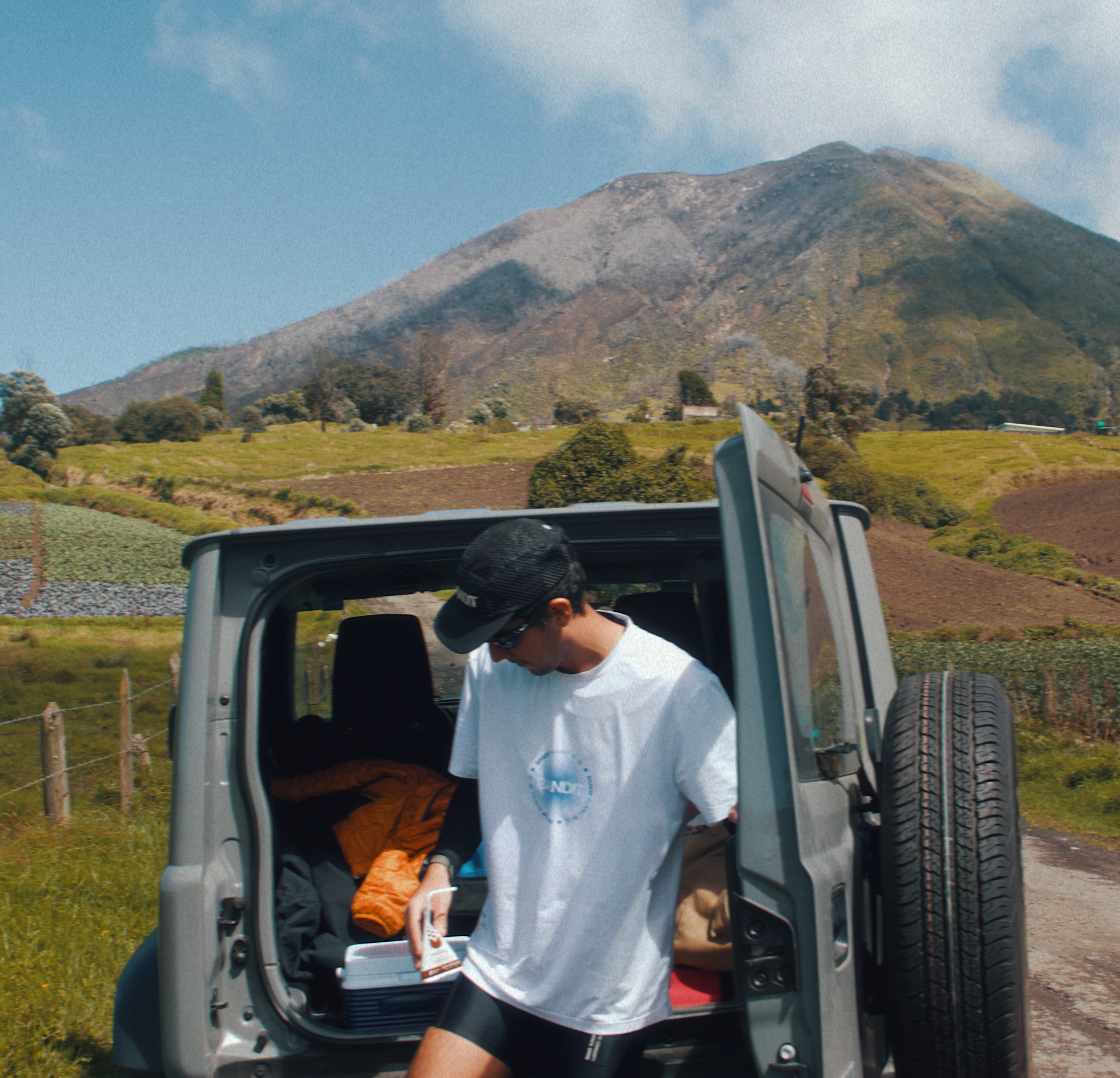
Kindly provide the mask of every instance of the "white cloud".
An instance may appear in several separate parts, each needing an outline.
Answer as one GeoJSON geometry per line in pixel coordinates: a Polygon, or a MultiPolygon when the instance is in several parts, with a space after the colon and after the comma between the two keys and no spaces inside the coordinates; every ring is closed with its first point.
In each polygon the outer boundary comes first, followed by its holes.
{"type": "Polygon", "coordinates": [[[213,22],[200,29],[193,28],[180,0],[163,0],[156,14],[157,43],[148,53],[155,59],[171,66],[195,72],[205,78],[211,90],[227,94],[244,107],[251,108],[263,101],[277,97],[283,85],[282,69],[279,61],[270,48],[245,25],[220,26],[213,22]]]}
{"type": "Polygon", "coordinates": [[[33,160],[50,165],[61,166],[68,163],[67,155],[60,147],[44,115],[25,105],[21,104],[0,111],[0,119],[13,134],[16,142],[22,152],[33,160]]]}
{"type": "Polygon", "coordinates": [[[653,140],[701,137],[722,148],[747,147],[761,158],[786,156],[840,138],[869,149],[886,143],[917,152],[936,150],[1008,181],[1030,198],[1084,202],[1093,207],[1097,226],[1120,236],[1120,195],[1111,180],[1120,174],[1120,116],[1113,105],[1120,93],[1120,6],[1112,0],[991,0],[985,5],[970,0],[440,0],[447,22],[483,45],[527,83],[554,113],[572,113],[605,97],[621,98],[636,108],[653,140]],[[1014,78],[1044,53],[1048,59],[1044,84],[1026,96],[1014,78]],[[1046,101],[1064,96],[1073,116],[1049,115],[1046,101]]]}

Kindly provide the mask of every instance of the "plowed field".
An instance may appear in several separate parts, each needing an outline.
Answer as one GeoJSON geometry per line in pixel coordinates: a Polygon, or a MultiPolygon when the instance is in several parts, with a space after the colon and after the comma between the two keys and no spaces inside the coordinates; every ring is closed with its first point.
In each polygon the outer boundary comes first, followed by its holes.
{"type": "Polygon", "coordinates": [[[1093,480],[1049,484],[1022,489],[998,498],[991,507],[995,520],[1007,534],[1025,534],[1037,540],[1056,544],[1076,553],[1082,568],[1113,577],[1120,577],[1120,480],[1093,480]]]}

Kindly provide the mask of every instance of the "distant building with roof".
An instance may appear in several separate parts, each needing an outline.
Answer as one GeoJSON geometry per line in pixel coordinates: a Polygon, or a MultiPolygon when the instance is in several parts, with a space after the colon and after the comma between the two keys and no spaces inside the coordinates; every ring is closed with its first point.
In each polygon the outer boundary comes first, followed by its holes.
{"type": "Polygon", "coordinates": [[[1006,422],[990,429],[1000,432],[1041,435],[1056,435],[1065,433],[1067,428],[1052,426],[1006,422]]]}

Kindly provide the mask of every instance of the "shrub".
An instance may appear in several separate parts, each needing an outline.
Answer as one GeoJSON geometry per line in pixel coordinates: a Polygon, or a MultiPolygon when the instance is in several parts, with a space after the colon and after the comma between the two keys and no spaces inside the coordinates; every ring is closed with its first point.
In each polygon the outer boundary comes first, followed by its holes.
{"type": "Polygon", "coordinates": [[[840,467],[859,463],[859,456],[850,448],[842,442],[813,433],[805,433],[800,449],[800,458],[818,479],[829,480],[840,467]]]}
{"type": "Polygon", "coordinates": [[[294,390],[286,394],[275,394],[256,401],[254,405],[266,424],[286,424],[310,421],[312,417],[303,393],[298,390],[294,390]]]}
{"type": "Polygon", "coordinates": [[[651,405],[647,398],[638,401],[632,410],[626,417],[628,422],[635,423],[646,423],[650,421],[650,411],[651,405]]]}
{"type": "Polygon", "coordinates": [[[554,421],[558,424],[576,426],[596,420],[599,415],[599,408],[589,400],[561,398],[555,402],[553,410],[554,421]]]}
{"type": "Polygon", "coordinates": [[[830,499],[858,502],[876,515],[929,528],[939,528],[958,524],[968,518],[967,511],[920,478],[895,476],[871,470],[861,462],[853,460],[835,467],[827,480],[830,499]]]}
{"type": "Polygon", "coordinates": [[[197,403],[183,395],[156,401],[131,401],[114,422],[114,427],[127,443],[156,442],[163,440],[183,442],[200,440],[204,425],[202,412],[197,403]]]}
{"type": "Polygon", "coordinates": [[[694,501],[714,496],[714,486],[699,475],[696,465],[686,459],[686,446],[673,447],[654,462],[643,462],[638,458],[622,427],[593,421],[585,425],[569,440],[534,465],[529,482],[529,504],[531,508],[559,507],[576,503],[627,500],[647,502],[694,501]]]}
{"type": "Polygon", "coordinates": [[[224,413],[216,408],[208,405],[204,405],[199,407],[202,415],[204,430],[210,432],[221,429],[224,425],[224,413]]]}
{"type": "Polygon", "coordinates": [[[974,520],[956,526],[941,528],[930,539],[930,545],[943,552],[983,561],[1019,572],[1043,576],[1057,575],[1072,563],[1073,555],[1068,551],[1053,544],[1038,542],[1025,535],[1008,536],[994,522],[974,520]]]}
{"type": "Polygon", "coordinates": [[[406,431],[413,433],[426,433],[430,432],[433,426],[432,421],[427,415],[418,415],[409,416],[406,422],[406,431]]]}
{"type": "Polygon", "coordinates": [[[118,438],[111,421],[107,418],[96,414],[82,406],[72,405],[62,405],[63,410],[71,424],[70,444],[76,445],[106,444],[118,438]]]}
{"type": "MultiPolygon", "coordinates": [[[[252,405],[247,405],[240,410],[237,416],[237,422],[243,429],[245,434],[251,436],[252,433],[261,433],[267,431],[267,425],[259,409],[252,405]]],[[[247,442],[251,438],[242,438],[247,442]]]]}

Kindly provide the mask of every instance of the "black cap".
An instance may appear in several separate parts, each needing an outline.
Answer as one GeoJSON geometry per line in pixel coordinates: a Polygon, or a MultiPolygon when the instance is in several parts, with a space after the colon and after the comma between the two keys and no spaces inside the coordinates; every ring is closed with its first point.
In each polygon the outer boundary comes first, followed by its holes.
{"type": "Polygon", "coordinates": [[[563,530],[557,525],[530,518],[515,518],[493,525],[476,538],[463,553],[457,569],[458,591],[442,607],[435,620],[435,632],[444,645],[454,652],[464,654],[482,645],[503,627],[516,612],[529,606],[560,587],[576,556],[563,530]]]}

